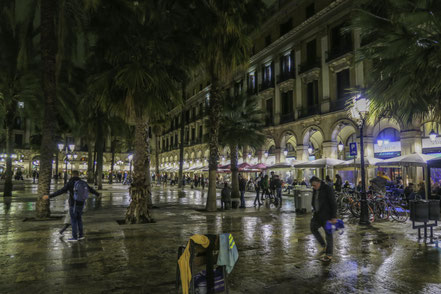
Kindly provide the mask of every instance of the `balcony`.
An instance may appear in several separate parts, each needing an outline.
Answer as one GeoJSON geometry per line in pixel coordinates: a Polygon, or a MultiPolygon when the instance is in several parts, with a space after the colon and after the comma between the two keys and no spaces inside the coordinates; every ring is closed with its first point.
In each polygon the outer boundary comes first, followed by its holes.
{"type": "Polygon", "coordinates": [[[274,81],[272,80],[266,80],[261,83],[259,87],[260,91],[264,91],[271,88],[274,88],[274,81]]]}
{"type": "Polygon", "coordinates": [[[281,114],[280,121],[281,124],[286,123],[288,123],[294,121],[295,117],[294,118],[294,114],[292,111],[291,113],[281,114]]]}
{"type": "Polygon", "coordinates": [[[265,118],[265,127],[273,126],[274,124],[274,120],[272,115],[270,116],[267,115],[265,118]]]}
{"type": "Polygon", "coordinates": [[[301,74],[311,70],[315,68],[320,68],[321,66],[321,60],[320,58],[316,58],[312,60],[308,60],[307,62],[300,64],[299,69],[299,74],[301,74]]]}
{"type": "Polygon", "coordinates": [[[277,78],[277,82],[278,84],[291,79],[295,79],[295,71],[293,68],[291,71],[287,72],[283,72],[279,74],[277,78]]]}
{"type": "Polygon", "coordinates": [[[341,110],[345,109],[348,98],[344,98],[336,100],[330,102],[330,112],[340,111],[341,110]]]}
{"type": "Polygon", "coordinates": [[[247,94],[250,96],[257,94],[257,88],[251,88],[247,89],[247,94]]]}
{"type": "Polygon", "coordinates": [[[342,56],[353,51],[353,45],[352,43],[349,43],[331,48],[330,50],[326,52],[326,62],[329,62],[342,56]]]}
{"type": "Polygon", "coordinates": [[[300,110],[299,114],[299,118],[305,118],[313,115],[317,115],[320,114],[320,105],[316,104],[318,105],[307,106],[309,107],[304,107],[300,110]]]}

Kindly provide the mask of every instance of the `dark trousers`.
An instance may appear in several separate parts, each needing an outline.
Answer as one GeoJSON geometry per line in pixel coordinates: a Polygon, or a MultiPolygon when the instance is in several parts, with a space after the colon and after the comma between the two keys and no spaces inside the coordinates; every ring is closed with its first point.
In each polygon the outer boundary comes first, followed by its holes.
{"type": "Polygon", "coordinates": [[[256,200],[260,206],[260,203],[261,205],[259,197],[260,195],[260,189],[256,189],[256,196],[254,201],[254,205],[256,205],[256,200]]]}
{"type": "Polygon", "coordinates": [[[321,220],[320,221],[316,215],[314,215],[310,223],[310,228],[312,233],[316,239],[320,244],[322,247],[326,247],[326,254],[328,255],[332,255],[333,253],[333,236],[331,232],[331,234],[327,234],[325,230],[326,243],[322,236],[318,230],[321,226],[324,230],[325,222],[324,224],[321,220]]]}
{"type": "Polygon", "coordinates": [[[75,206],[69,208],[71,220],[72,230],[72,237],[75,239],[79,239],[77,238],[83,237],[83,226],[82,219],[83,205],[73,205],[75,206]]]}
{"type": "Polygon", "coordinates": [[[279,198],[279,202],[281,206],[282,204],[282,188],[277,188],[276,190],[277,196],[279,198]]]}
{"type": "Polygon", "coordinates": [[[240,195],[241,199],[241,205],[239,206],[244,207],[245,207],[245,201],[244,197],[245,191],[240,191],[241,197],[240,195]]]}

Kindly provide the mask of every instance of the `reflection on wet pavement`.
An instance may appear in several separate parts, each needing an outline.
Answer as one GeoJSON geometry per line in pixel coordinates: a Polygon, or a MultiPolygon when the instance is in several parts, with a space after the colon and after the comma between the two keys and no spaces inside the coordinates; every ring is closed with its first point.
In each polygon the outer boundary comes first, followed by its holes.
{"type": "MultiPolygon", "coordinates": [[[[296,214],[292,198],[285,197],[282,208],[253,207],[253,194],[247,194],[247,208],[209,213],[200,211],[204,208],[207,195],[199,190],[186,189],[179,191],[173,187],[155,187],[153,193],[154,204],[158,208],[151,211],[157,223],[138,225],[118,225],[116,221],[122,219],[130,200],[126,186],[118,184],[104,186],[102,199],[89,198],[84,217],[86,240],[72,244],[59,237],[58,231],[62,225],[62,220],[40,222],[36,221],[22,222],[26,217],[34,217],[36,185],[27,184],[26,191],[15,192],[12,198],[3,198],[0,204],[0,293],[174,293],[177,247],[183,245],[193,233],[232,233],[238,246],[240,258],[229,278],[231,293],[441,293],[440,248],[416,242],[416,232],[412,231],[410,223],[403,224],[390,222],[375,223],[369,228],[359,227],[354,220],[347,219],[345,232],[341,235],[335,235],[335,255],[332,263],[326,264],[318,260],[318,247],[309,230],[310,214],[296,214]]],[[[66,196],[60,196],[51,201],[52,214],[63,216],[67,208],[66,196]]]]}

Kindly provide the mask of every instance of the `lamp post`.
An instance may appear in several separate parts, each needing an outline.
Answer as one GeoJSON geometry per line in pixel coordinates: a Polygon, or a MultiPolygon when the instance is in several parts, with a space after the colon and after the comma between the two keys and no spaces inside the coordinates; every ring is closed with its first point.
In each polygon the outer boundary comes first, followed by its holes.
{"type": "Polygon", "coordinates": [[[429,137],[432,142],[435,142],[437,135],[437,133],[432,129],[430,133],[429,132],[429,137]]]}
{"type": "Polygon", "coordinates": [[[360,147],[361,179],[361,211],[359,225],[369,225],[368,206],[366,196],[365,170],[364,153],[364,145],[363,132],[366,116],[369,110],[369,101],[364,97],[360,95],[355,96],[357,97],[353,97],[353,104],[350,109],[352,118],[357,121],[360,131],[360,147]]]}
{"type": "Polygon", "coordinates": [[[75,145],[73,144],[67,144],[67,140],[66,139],[66,144],[60,143],[57,145],[60,152],[64,151],[62,150],[64,149],[66,156],[65,165],[64,180],[64,184],[68,183],[67,182],[67,167],[69,151],[73,152],[75,148],[75,145]]]}

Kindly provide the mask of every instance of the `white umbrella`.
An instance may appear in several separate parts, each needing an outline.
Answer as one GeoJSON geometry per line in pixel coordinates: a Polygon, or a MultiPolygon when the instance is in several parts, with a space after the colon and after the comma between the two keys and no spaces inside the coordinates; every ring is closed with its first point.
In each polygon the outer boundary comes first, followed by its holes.
{"type": "Polygon", "coordinates": [[[391,158],[375,164],[378,166],[416,166],[423,167],[427,166],[427,161],[436,158],[435,156],[423,154],[413,153],[415,154],[404,155],[397,157],[391,158]]]}
{"type": "Polygon", "coordinates": [[[336,159],[328,158],[321,158],[323,159],[319,159],[307,162],[300,163],[294,164],[294,167],[297,168],[318,168],[333,167],[340,164],[344,163],[344,161],[336,159]]]}
{"type": "MultiPolygon", "coordinates": [[[[354,164],[354,160],[348,160],[341,164],[336,165],[335,168],[339,168],[356,167],[360,167],[361,165],[361,158],[357,158],[354,164]]],[[[376,158],[372,157],[365,157],[365,165],[368,166],[373,166],[379,163],[384,161],[381,159],[376,158]]]]}
{"type": "Polygon", "coordinates": [[[268,168],[266,169],[283,169],[292,168],[292,165],[290,163],[286,162],[281,162],[279,163],[274,164],[266,167],[268,168]]]}

